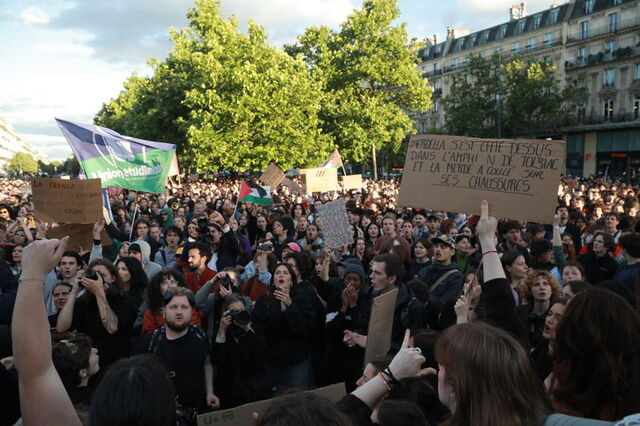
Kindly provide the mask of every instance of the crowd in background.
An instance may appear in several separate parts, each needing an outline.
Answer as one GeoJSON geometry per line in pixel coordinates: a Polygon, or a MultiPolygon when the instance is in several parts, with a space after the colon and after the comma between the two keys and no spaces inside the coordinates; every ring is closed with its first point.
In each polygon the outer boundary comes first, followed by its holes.
{"type": "Polygon", "coordinates": [[[92,424],[127,424],[112,398],[128,371],[139,371],[170,383],[166,396],[159,390],[156,398],[175,398],[175,403],[147,424],[193,424],[196,412],[225,409],[278,395],[290,388],[304,390],[344,381],[349,394],[335,405],[303,393],[280,398],[257,422],[272,425],[289,415],[298,420],[288,424],[541,425],[553,413],[615,422],[640,411],[640,206],[637,187],[594,179],[563,179],[558,188],[558,203],[552,223],[540,224],[514,218],[492,218],[485,204],[483,214],[398,207],[399,180],[365,180],[362,189],[306,195],[283,186],[273,190],[272,205],[237,203],[241,179],[219,178],[186,183],[156,195],[113,188],[109,191],[113,220],[93,224],[93,245],[74,251],[55,248],[54,265],[41,277],[33,277],[22,253],[31,242],[45,239],[47,231],[58,224],[40,222],[34,214],[27,181],[0,181],[0,359],[0,376],[6,407],[1,410],[0,424],[13,424],[24,413],[26,393],[17,394],[20,376],[14,366],[29,328],[27,313],[38,314],[37,308],[17,308],[20,293],[37,280],[53,345],[48,354],[79,418],[92,424]],[[397,289],[389,353],[363,365],[373,298],[397,289]],[[348,246],[328,246],[317,220],[317,206],[344,197],[354,242],[348,246]],[[135,354],[154,354],[155,363],[135,354]],[[302,422],[304,414],[317,423],[302,422]]]}

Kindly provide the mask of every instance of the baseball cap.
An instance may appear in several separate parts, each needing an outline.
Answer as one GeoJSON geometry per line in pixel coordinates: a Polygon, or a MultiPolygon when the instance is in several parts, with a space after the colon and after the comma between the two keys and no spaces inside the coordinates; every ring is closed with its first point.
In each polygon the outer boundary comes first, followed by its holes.
{"type": "Polygon", "coordinates": [[[431,239],[432,243],[439,243],[447,245],[454,249],[456,248],[455,243],[452,238],[446,235],[441,235],[441,236],[434,238],[431,239]]]}
{"type": "Polygon", "coordinates": [[[286,244],[286,248],[287,247],[295,252],[301,252],[301,248],[300,247],[297,243],[293,242],[289,242],[291,243],[286,244]]]}

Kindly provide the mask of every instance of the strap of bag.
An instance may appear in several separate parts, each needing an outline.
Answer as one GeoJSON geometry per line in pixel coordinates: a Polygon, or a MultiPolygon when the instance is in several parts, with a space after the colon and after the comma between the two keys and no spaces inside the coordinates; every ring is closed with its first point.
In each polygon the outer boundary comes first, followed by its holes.
{"type": "Polygon", "coordinates": [[[455,273],[459,271],[456,269],[451,269],[443,274],[430,288],[430,292],[433,292],[441,283],[445,281],[446,278],[455,273]]]}

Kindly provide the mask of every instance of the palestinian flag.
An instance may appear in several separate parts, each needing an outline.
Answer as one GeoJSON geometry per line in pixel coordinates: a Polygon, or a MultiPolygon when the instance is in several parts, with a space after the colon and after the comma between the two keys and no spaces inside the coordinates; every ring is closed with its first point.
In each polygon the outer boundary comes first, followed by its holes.
{"type": "Polygon", "coordinates": [[[337,149],[336,149],[326,161],[326,162],[319,167],[324,168],[342,168],[344,167],[339,153],[337,149]]]}
{"type": "Polygon", "coordinates": [[[272,198],[269,186],[261,186],[251,181],[243,181],[240,190],[238,197],[238,202],[244,202],[257,204],[264,205],[268,205],[272,204],[272,198]]]}

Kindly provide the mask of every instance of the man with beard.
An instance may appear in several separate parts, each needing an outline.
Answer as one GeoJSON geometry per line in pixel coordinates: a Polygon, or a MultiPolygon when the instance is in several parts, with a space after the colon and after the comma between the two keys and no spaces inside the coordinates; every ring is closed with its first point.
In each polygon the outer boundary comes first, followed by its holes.
{"type": "MultiPolygon", "coordinates": [[[[217,274],[206,265],[211,257],[211,250],[208,244],[203,242],[196,242],[188,246],[188,264],[189,272],[185,274],[185,280],[189,289],[195,294],[205,283],[213,278],[217,274]]],[[[216,285],[213,290],[217,292],[218,286],[216,285]]]]}
{"type": "Polygon", "coordinates": [[[203,408],[205,404],[210,407],[219,407],[219,401],[213,390],[213,367],[210,360],[209,347],[205,334],[199,327],[191,325],[192,309],[195,300],[193,294],[190,290],[180,287],[169,289],[164,299],[165,304],[164,311],[165,325],[144,337],[140,347],[142,353],[153,353],[161,359],[165,366],[173,383],[181,415],[195,424],[195,414],[203,408]]]}

